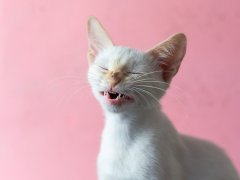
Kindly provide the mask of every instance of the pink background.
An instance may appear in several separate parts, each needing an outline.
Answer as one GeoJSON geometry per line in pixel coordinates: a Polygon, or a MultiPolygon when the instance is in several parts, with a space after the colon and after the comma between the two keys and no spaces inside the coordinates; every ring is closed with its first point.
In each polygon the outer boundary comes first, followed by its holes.
{"type": "Polygon", "coordinates": [[[117,43],[142,49],[146,49],[175,32],[183,32],[187,34],[188,40],[188,51],[178,75],[173,82],[173,86],[162,102],[164,109],[168,114],[179,131],[199,137],[211,140],[225,149],[233,161],[239,172],[240,168],[240,143],[239,139],[240,133],[239,97],[240,89],[239,79],[240,55],[239,45],[240,41],[240,0],[199,0],[195,1],[189,0],[182,1],[164,0],[113,1],[109,0],[98,1],[60,0],[0,0],[0,7],[0,150],[0,180],[93,180],[97,179],[95,160],[97,155],[101,130],[103,126],[103,118],[101,110],[86,84],[86,73],[87,67],[86,52],[87,48],[86,23],[88,15],[96,15],[103,23],[117,43]]]}

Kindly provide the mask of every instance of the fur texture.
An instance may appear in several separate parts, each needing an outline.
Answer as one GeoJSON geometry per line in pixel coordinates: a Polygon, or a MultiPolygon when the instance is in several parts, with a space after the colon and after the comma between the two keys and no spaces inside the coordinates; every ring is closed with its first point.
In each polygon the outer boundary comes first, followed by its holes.
{"type": "Polygon", "coordinates": [[[177,34],[172,36],[165,41],[145,52],[140,52],[132,48],[118,46],[114,45],[109,36],[97,19],[93,17],[88,20],[89,44],[88,58],[90,63],[88,77],[93,93],[102,106],[105,116],[105,126],[103,131],[100,152],[98,158],[98,170],[99,180],[238,180],[239,178],[236,171],[228,158],[222,150],[211,143],[201,140],[179,134],[162,111],[158,101],[164,94],[167,89],[172,78],[177,72],[186,50],[186,38],[184,34],[177,34]],[[118,100],[115,96],[119,95],[118,100]],[[122,98],[120,101],[120,94],[122,98]]]}

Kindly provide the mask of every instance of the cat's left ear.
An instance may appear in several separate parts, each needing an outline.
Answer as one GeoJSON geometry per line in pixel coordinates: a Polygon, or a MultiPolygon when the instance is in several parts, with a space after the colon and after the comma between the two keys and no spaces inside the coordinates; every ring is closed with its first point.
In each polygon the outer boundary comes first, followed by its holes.
{"type": "Polygon", "coordinates": [[[90,17],[88,20],[88,44],[89,42],[88,51],[88,58],[90,63],[93,62],[98,53],[107,48],[113,46],[113,43],[107,32],[105,30],[99,21],[94,17],[90,17]]]}
{"type": "Polygon", "coordinates": [[[147,51],[147,54],[150,55],[153,59],[157,61],[159,66],[163,72],[162,74],[163,76],[163,80],[167,82],[171,81],[172,77],[176,74],[179,68],[186,51],[186,46],[187,42],[186,37],[184,34],[181,33],[173,35],[166,40],[158,44],[154,47],[147,51]]]}

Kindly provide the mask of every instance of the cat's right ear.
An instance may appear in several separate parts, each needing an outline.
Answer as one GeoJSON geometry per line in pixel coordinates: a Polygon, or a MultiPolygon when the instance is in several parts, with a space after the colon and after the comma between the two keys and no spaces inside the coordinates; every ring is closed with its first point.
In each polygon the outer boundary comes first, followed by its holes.
{"type": "Polygon", "coordinates": [[[185,54],[186,50],[187,41],[186,37],[183,33],[179,33],[171,36],[169,38],[162,42],[158,44],[149,50],[148,49],[147,54],[151,56],[153,60],[157,61],[162,71],[163,80],[167,82],[170,82],[174,75],[177,73],[180,66],[182,60],[185,54]]]}
{"type": "Polygon", "coordinates": [[[107,32],[105,30],[99,21],[94,17],[90,17],[88,20],[88,59],[90,63],[94,61],[98,53],[107,48],[113,46],[113,43],[107,32]]]}

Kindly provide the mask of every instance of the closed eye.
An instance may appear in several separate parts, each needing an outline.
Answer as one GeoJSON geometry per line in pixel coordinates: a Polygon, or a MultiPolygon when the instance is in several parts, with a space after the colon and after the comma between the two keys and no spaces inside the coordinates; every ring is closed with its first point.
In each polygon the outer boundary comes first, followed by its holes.
{"type": "Polygon", "coordinates": [[[104,67],[97,65],[98,67],[105,71],[108,71],[108,69],[104,67]]]}
{"type": "Polygon", "coordinates": [[[127,72],[127,74],[143,74],[145,73],[137,72],[127,72]]]}
{"type": "MultiPolygon", "coordinates": [[[[135,74],[133,75],[140,74],[145,74],[141,72],[126,72],[126,74],[135,74]]],[[[104,67],[97,65],[98,67],[105,71],[108,71],[108,69],[104,67]]]]}

